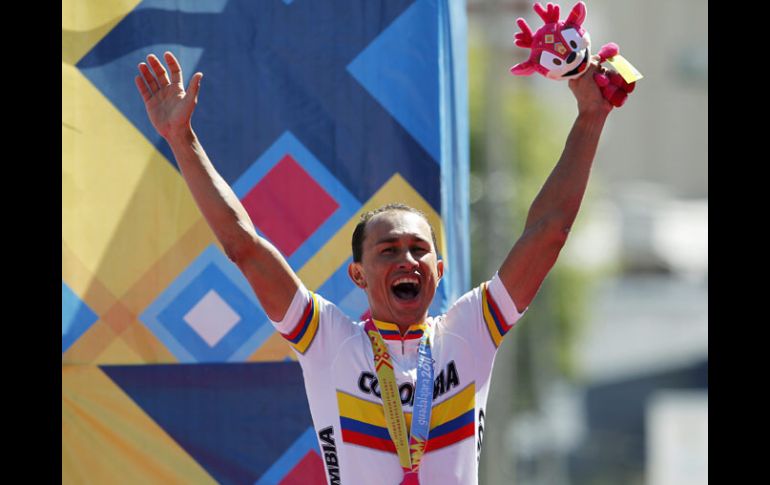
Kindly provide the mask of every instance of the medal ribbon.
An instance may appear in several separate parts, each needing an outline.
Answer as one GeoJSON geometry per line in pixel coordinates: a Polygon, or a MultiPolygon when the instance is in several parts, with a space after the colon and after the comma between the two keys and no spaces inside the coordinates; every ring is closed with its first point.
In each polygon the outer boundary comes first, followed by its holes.
{"type": "Polygon", "coordinates": [[[375,367],[380,387],[386,423],[392,440],[395,446],[404,475],[402,485],[419,484],[418,471],[428,437],[432,406],[434,373],[429,334],[430,328],[426,328],[421,338],[418,353],[417,376],[410,437],[406,434],[406,424],[392,363],[387,346],[371,318],[365,322],[364,327],[372,345],[375,367]]]}

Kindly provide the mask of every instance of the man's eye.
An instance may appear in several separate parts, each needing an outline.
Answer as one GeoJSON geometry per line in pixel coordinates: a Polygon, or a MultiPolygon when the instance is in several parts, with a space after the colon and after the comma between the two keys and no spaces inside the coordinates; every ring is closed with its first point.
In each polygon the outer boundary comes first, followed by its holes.
{"type": "Polygon", "coordinates": [[[395,252],[395,249],[392,247],[387,247],[382,250],[381,253],[386,254],[395,252]]]}

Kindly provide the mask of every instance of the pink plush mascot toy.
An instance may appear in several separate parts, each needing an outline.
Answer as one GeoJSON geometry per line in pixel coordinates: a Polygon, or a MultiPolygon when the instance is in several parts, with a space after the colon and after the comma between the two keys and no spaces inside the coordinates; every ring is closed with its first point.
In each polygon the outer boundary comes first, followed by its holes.
{"type": "MultiPolygon", "coordinates": [[[[516,19],[521,32],[515,34],[515,45],[532,50],[527,60],[512,67],[511,72],[516,75],[529,75],[536,71],[549,79],[564,80],[576,78],[584,74],[590,61],[590,35],[581,27],[586,17],[586,5],[580,0],[573,8],[565,21],[559,21],[560,11],[559,6],[549,3],[545,8],[539,3],[534,3],[534,10],[541,17],[545,24],[533,34],[526,21],[522,18],[516,19]]],[[[621,75],[615,72],[610,72],[606,75],[596,72],[594,78],[604,96],[613,106],[618,107],[623,105],[628,95],[635,88],[635,82],[627,83],[621,75]]],[[[601,48],[598,53],[600,63],[619,55],[619,49],[616,43],[608,43],[601,48]]]]}

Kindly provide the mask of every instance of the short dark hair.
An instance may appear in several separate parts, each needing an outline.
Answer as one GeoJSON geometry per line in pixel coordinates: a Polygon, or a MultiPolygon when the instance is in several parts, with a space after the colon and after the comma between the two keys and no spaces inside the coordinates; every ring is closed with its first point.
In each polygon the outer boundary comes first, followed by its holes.
{"type": "Polygon", "coordinates": [[[382,213],[390,211],[399,211],[410,212],[419,215],[427,222],[430,229],[434,250],[438,251],[438,247],[434,229],[423,212],[418,209],[414,208],[402,203],[390,203],[374,210],[363,213],[353,232],[352,239],[353,262],[361,262],[363,253],[363,244],[365,237],[365,228],[368,222],[375,216],[382,213]]]}

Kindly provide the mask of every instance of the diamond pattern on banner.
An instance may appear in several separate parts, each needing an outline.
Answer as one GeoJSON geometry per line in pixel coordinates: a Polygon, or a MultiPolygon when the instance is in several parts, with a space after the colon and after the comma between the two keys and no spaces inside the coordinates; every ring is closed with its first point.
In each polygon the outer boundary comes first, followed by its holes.
{"type": "Polygon", "coordinates": [[[278,485],[324,485],[327,483],[325,478],[326,470],[323,462],[317,451],[313,450],[306,453],[306,454],[283,480],[278,485]]]}
{"type": "Polygon", "coordinates": [[[325,166],[290,132],[284,132],[251,166],[233,185],[233,190],[242,201],[254,223],[258,232],[272,242],[283,252],[291,266],[296,269],[300,267],[307,261],[354,215],[361,205],[325,166]]]}
{"type": "Polygon", "coordinates": [[[432,157],[437,164],[440,159],[440,145],[439,122],[438,61],[430,56],[438,50],[438,19],[436,2],[428,0],[417,0],[349,64],[347,69],[372,95],[421,145],[432,157]],[[426,47],[422,49],[414,49],[415,44],[426,47]]]}
{"type": "Polygon", "coordinates": [[[253,222],[284,255],[291,256],[302,243],[339,207],[335,200],[317,183],[309,175],[294,159],[291,155],[287,154],[251,190],[242,201],[253,222]]]}
{"type": "Polygon", "coordinates": [[[324,466],[319,455],[317,438],[313,427],[311,426],[286,450],[260,478],[254,485],[288,484],[317,485],[322,485],[326,483],[324,466]]]}
{"type": "Polygon", "coordinates": [[[62,354],[98,320],[98,315],[90,308],[62,281],[62,354]]]}
{"type": "Polygon", "coordinates": [[[216,291],[210,290],[183,318],[206,342],[212,348],[240,321],[241,317],[220,297],[216,291]]]}
{"type": "Polygon", "coordinates": [[[140,319],[167,348],[182,362],[235,362],[244,361],[273,333],[273,329],[246,280],[236,267],[214,246],[210,246],[140,315],[140,319]]]}

